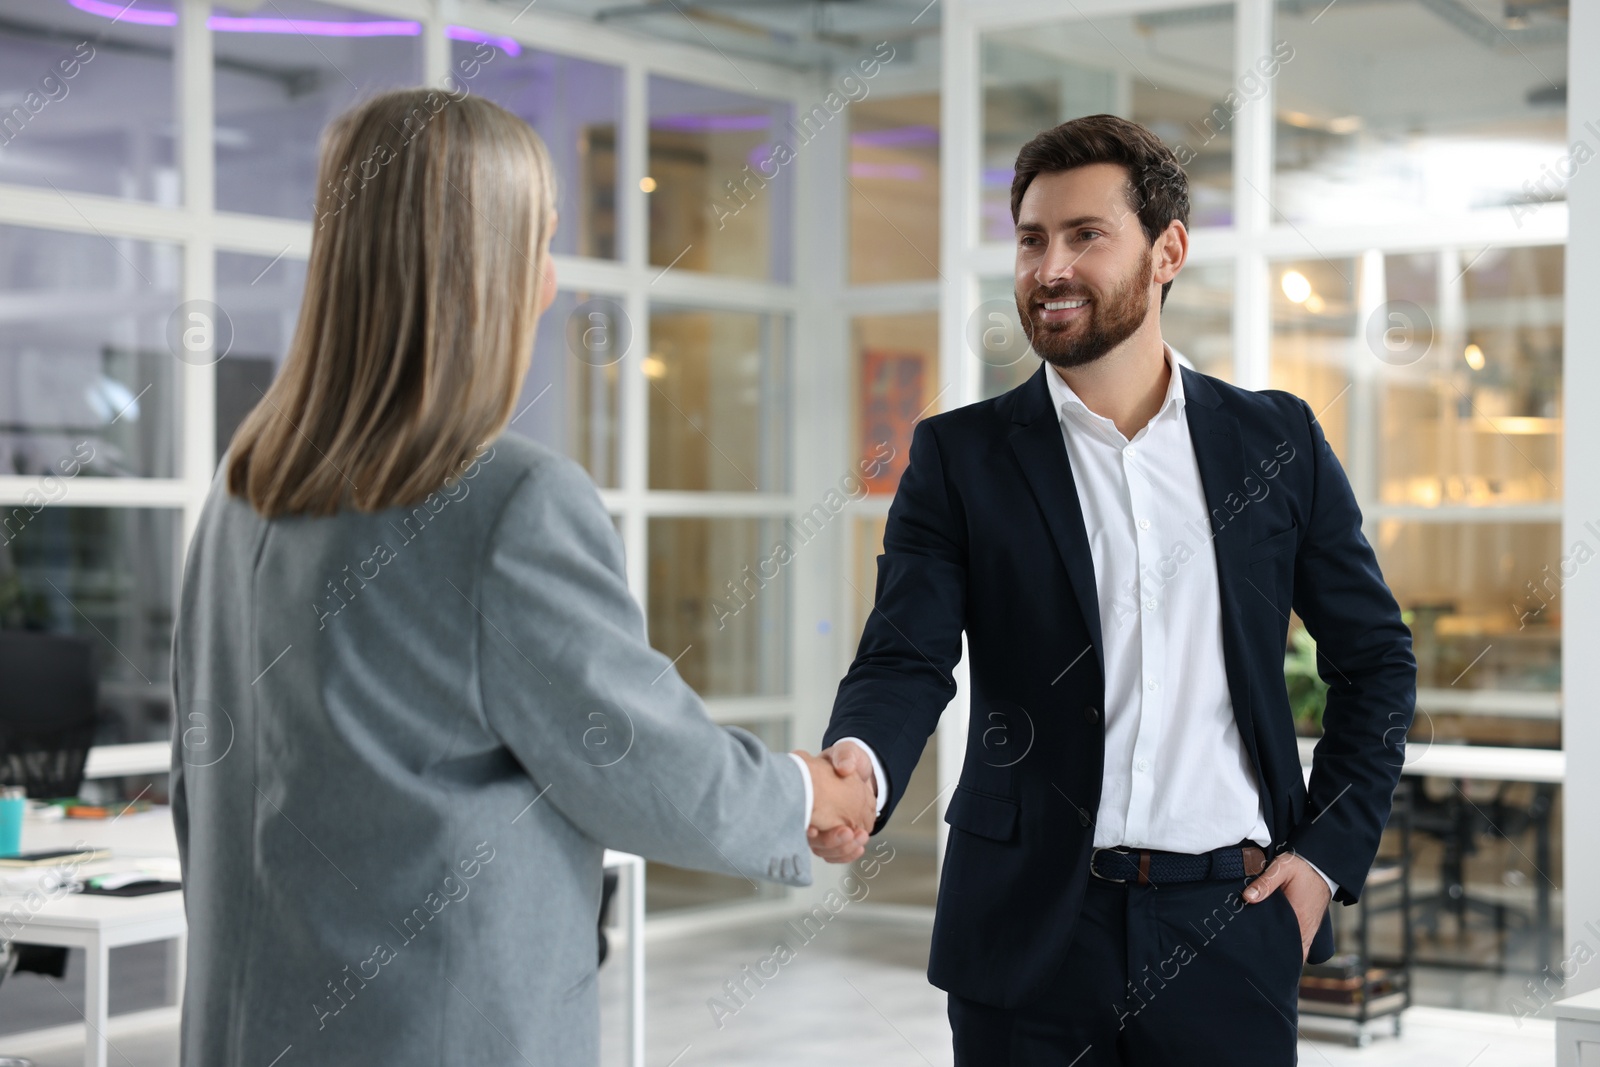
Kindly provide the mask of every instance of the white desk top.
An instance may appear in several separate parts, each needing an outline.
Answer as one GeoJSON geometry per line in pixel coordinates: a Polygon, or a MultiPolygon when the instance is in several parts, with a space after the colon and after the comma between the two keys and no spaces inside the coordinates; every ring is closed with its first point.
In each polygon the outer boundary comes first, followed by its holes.
{"type": "Polygon", "coordinates": [[[163,805],[141,812],[131,812],[103,820],[64,819],[47,821],[30,812],[24,823],[21,848],[24,852],[81,847],[111,849],[114,858],[176,858],[178,853],[170,810],[163,805]]]}
{"type": "Polygon", "coordinates": [[[85,778],[91,779],[137,775],[149,775],[164,774],[170,771],[172,746],[169,742],[162,741],[99,746],[92,747],[87,756],[84,773],[85,778]]]}
{"type": "Polygon", "coordinates": [[[1557,1020],[1566,1019],[1600,1022],[1600,988],[1585,993],[1554,1002],[1553,1007],[1554,1014],[1557,1020]]]}
{"type": "MultiPolygon", "coordinates": [[[[144,812],[131,812],[108,820],[41,820],[31,811],[23,825],[22,846],[23,851],[82,848],[109,848],[111,858],[85,866],[86,873],[108,869],[129,869],[143,859],[171,862],[178,854],[169,808],[157,807],[144,812]]],[[[118,897],[72,893],[54,898],[35,908],[30,908],[22,895],[0,895],[0,917],[18,908],[35,922],[54,927],[111,930],[160,922],[178,923],[181,932],[183,893],[169,892],[137,897],[118,897]]],[[[7,874],[22,873],[8,868],[7,874]]]]}
{"type": "MultiPolygon", "coordinates": [[[[1565,780],[1566,758],[1564,751],[1556,750],[1412,742],[1408,743],[1403,773],[1408,775],[1559,784],[1565,780]]],[[[1298,743],[1302,765],[1309,771],[1316,738],[1299,738],[1298,743]]]]}
{"type": "MultiPolygon", "coordinates": [[[[105,820],[42,820],[30,813],[23,826],[22,851],[40,851],[49,849],[106,848],[111,851],[111,861],[125,861],[143,859],[175,859],[178,853],[170,809],[165,806],[157,806],[142,812],[131,812],[105,820]]],[[[644,862],[639,856],[607,849],[603,858],[604,867],[615,868],[644,862]]],[[[99,899],[126,902],[151,898],[103,898],[99,899]]]]}
{"type": "Polygon", "coordinates": [[[172,891],[133,897],[119,897],[71,892],[31,910],[23,903],[24,897],[0,896],[0,915],[9,914],[15,906],[29,919],[25,922],[18,921],[8,928],[16,930],[16,938],[25,941],[55,942],[39,936],[29,938],[28,929],[35,923],[55,928],[94,929],[111,932],[124,927],[140,927],[155,922],[169,922],[181,925],[185,915],[182,891],[172,891]]]}
{"type": "Polygon", "coordinates": [[[1557,692],[1535,692],[1441,688],[1423,688],[1416,691],[1416,707],[1419,712],[1424,712],[1560,721],[1562,712],[1561,694],[1557,692]]]}

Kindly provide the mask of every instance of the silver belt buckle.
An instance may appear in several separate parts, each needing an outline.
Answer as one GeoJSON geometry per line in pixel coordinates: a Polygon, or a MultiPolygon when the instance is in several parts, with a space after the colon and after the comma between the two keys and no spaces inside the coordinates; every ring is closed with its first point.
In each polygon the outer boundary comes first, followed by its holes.
{"type": "Polygon", "coordinates": [[[1128,879],[1108,877],[1098,872],[1095,866],[1095,860],[1100,853],[1107,852],[1123,856],[1131,854],[1128,850],[1115,847],[1097,847],[1092,849],[1090,867],[1090,871],[1093,876],[1109,882],[1126,884],[1128,879]]]}

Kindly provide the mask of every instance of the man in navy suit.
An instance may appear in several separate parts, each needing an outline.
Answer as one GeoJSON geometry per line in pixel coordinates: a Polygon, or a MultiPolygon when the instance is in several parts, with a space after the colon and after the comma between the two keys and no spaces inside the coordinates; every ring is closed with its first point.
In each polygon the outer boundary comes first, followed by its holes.
{"type": "MultiPolygon", "coordinates": [[[[970,723],[964,766],[944,816],[950,826],[931,949],[929,980],[948,991],[957,1065],[1293,1064],[1300,968],[1333,952],[1328,900],[1358,901],[1390,808],[1414,707],[1415,665],[1409,632],[1378,568],[1347,479],[1308,404],[1285,391],[1249,392],[1181,366],[1160,333],[1160,308],[1188,253],[1186,177],[1169,150],[1143,126],[1097,114],[1043,132],[1019,152],[1012,189],[1016,305],[1041,369],[1010,393],[921,421],[887,521],[873,613],[838,695],[824,742],[839,774],[858,773],[877,789],[879,830],[890,817],[954,687],[964,633],[970,673],[970,723]],[[1303,777],[1282,670],[1291,610],[1318,642],[1318,670],[1330,687],[1308,787],[1303,777]]],[[[844,829],[812,838],[813,851],[833,860],[857,855],[866,837],[844,829]]]]}

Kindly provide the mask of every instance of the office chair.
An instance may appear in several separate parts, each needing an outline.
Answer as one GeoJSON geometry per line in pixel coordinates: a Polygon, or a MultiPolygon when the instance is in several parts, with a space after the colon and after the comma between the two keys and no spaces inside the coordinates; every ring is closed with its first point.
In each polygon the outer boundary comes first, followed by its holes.
{"type": "Polygon", "coordinates": [[[1415,921],[1436,942],[1442,940],[1441,918],[1448,915],[1454,918],[1458,945],[1465,947],[1473,915],[1485,919],[1492,928],[1500,959],[1488,966],[1477,961],[1427,960],[1428,964],[1506,972],[1509,933],[1532,931],[1539,967],[1548,964],[1553,934],[1550,917],[1549,882],[1544,872],[1549,869],[1549,829],[1555,786],[1506,781],[1492,784],[1487,795],[1469,798],[1467,781],[1450,778],[1450,791],[1418,789],[1417,831],[1438,839],[1443,846],[1439,862],[1439,891],[1422,902],[1415,921]],[[1497,839],[1513,840],[1531,830],[1536,840],[1536,908],[1532,915],[1520,906],[1480,898],[1467,892],[1466,860],[1479,851],[1481,842],[1497,839]]]}
{"type": "MultiPolygon", "coordinates": [[[[0,985],[16,970],[18,959],[17,947],[10,941],[0,942],[0,985]]],[[[34,1061],[25,1058],[0,1055],[0,1067],[36,1067],[34,1061]]]]}
{"type": "Polygon", "coordinates": [[[23,631],[0,631],[0,785],[22,785],[30,798],[45,799],[74,796],[81,786],[84,766],[96,726],[98,685],[91,647],[86,640],[70,636],[23,631]]]}
{"type": "MultiPolygon", "coordinates": [[[[0,785],[21,785],[30,798],[51,799],[76,795],[81,786],[86,758],[93,741],[97,718],[98,680],[90,644],[82,638],[26,631],[0,630],[0,785]]],[[[0,945],[0,983],[17,969],[58,976],[64,975],[67,949],[8,941],[0,945]]],[[[0,1056],[0,1067],[28,1067],[30,1060],[0,1056]]]]}

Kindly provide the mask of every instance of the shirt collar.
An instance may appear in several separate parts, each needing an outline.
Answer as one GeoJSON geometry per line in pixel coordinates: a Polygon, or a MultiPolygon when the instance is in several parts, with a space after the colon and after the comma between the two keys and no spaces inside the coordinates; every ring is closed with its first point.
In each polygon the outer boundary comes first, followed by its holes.
{"type": "MultiPolygon", "coordinates": [[[[1044,371],[1053,404],[1059,418],[1070,417],[1083,424],[1116,428],[1112,421],[1090,410],[1052,366],[1046,365],[1044,371]]],[[[1170,370],[1169,383],[1163,402],[1152,420],[1167,417],[1177,417],[1186,403],[1181,374],[1181,368],[1170,345],[1163,340],[1163,356],[1170,370]]]]}

